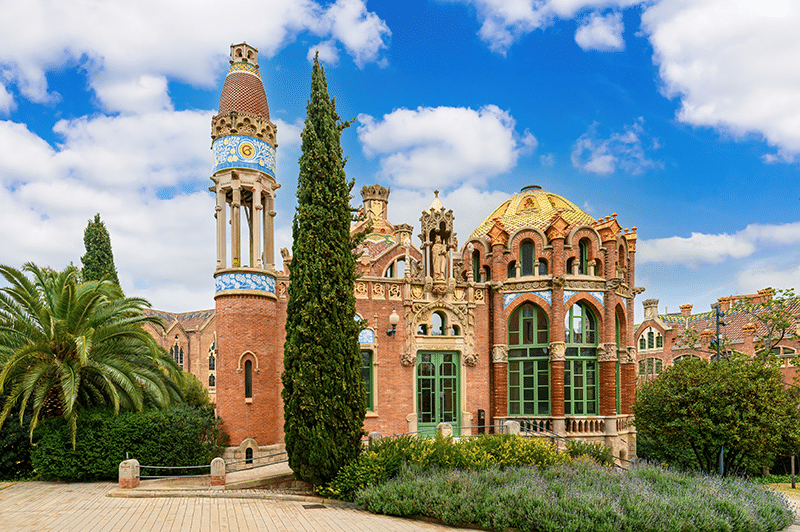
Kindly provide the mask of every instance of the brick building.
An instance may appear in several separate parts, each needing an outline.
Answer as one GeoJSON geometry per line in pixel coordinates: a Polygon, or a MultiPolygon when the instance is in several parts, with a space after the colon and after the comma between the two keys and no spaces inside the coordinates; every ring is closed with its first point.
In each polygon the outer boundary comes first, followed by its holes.
{"type": "MultiPolygon", "coordinates": [[[[391,434],[434,430],[440,422],[452,423],[457,434],[472,434],[510,418],[566,436],[604,442],[624,459],[635,455],[635,432],[629,424],[635,385],[635,345],[633,339],[634,286],[636,231],[621,228],[615,214],[596,220],[562,197],[529,185],[501,205],[460,246],[453,228],[454,213],[436,197],[419,219],[419,226],[391,223],[388,217],[390,189],[377,185],[361,188],[365,220],[352,228],[355,233],[371,220],[371,231],[358,251],[359,277],[354,286],[357,316],[367,324],[360,336],[364,381],[368,391],[365,430],[391,434]]],[[[209,385],[234,446],[254,448],[282,442],[281,370],[291,255],[282,249],[283,271],[275,269],[273,234],[273,201],[279,185],[274,168],[276,137],[258,70],[256,50],[244,43],[231,46],[231,64],[223,89],[218,114],[212,119],[213,191],[216,195],[217,251],[215,310],[183,314],[162,313],[169,328],[160,341],[175,354],[184,353],[184,367],[209,385]]]]}
{"type": "MultiPolygon", "coordinates": [[[[772,300],[773,290],[764,289],[755,294],[744,294],[720,297],[708,312],[692,313],[693,306],[689,304],[680,305],[680,312],[658,314],[658,299],[644,299],[644,321],[636,327],[634,335],[637,347],[637,379],[642,380],[652,379],[667,367],[690,358],[710,359],[716,355],[716,347],[712,343],[716,334],[717,319],[715,307],[719,306],[721,324],[720,329],[722,353],[734,351],[751,357],[755,355],[759,336],[766,333],[755,317],[764,310],[763,304],[772,300]],[[687,330],[695,330],[697,338],[691,338],[685,334],[687,330]],[[748,303],[749,307],[747,311],[736,305],[740,302],[748,303]]],[[[781,369],[786,383],[793,383],[798,370],[792,361],[797,355],[800,344],[794,337],[798,325],[797,321],[789,337],[781,340],[772,351],[781,358],[781,369]]],[[[794,313],[800,313],[800,308],[789,308],[794,313]]]]}

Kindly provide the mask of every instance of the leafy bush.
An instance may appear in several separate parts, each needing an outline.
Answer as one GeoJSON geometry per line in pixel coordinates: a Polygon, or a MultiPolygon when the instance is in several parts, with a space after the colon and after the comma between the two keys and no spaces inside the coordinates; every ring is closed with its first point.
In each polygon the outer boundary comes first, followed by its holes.
{"type": "MultiPolygon", "coordinates": [[[[135,458],[143,465],[173,466],[206,465],[220,452],[217,443],[220,422],[206,409],[177,405],[164,411],[125,412],[117,416],[107,410],[99,409],[82,411],[78,421],[76,448],[72,449],[70,428],[62,418],[51,418],[42,423],[35,433],[36,443],[31,456],[34,469],[42,478],[69,481],[89,481],[118,478],[118,464],[128,457],[135,458]]],[[[197,474],[199,470],[162,470],[144,469],[143,475],[170,474],[197,474]]]]}
{"type": "Polygon", "coordinates": [[[399,472],[403,464],[407,463],[422,469],[432,468],[474,470],[485,469],[493,465],[501,468],[523,466],[546,467],[568,461],[568,457],[560,452],[548,441],[536,438],[529,438],[513,435],[485,435],[457,440],[437,435],[434,439],[410,437],[388,438],[369,448],[356,459],[343,467],[332,481],[317,490],[320,495],[350,501],[358,489],[394,478],[399,472]]]}
{"type": "MultiPolygon", "coordinates": [[[[30,405],[25,414],[22,425],[20,424],[18,408],[14,407],[0,430],[0,480],[16,480],[30,478],[33,472],[30,456],[31,449],[30,438],[27,428],[31,418],[31,410],[30,405]]],[[[0,394],[0,404],[5,403],[5,396],[0,394]]]]}
{"type": "Polygon", "coordinates": [[[599,442],[585,442],[581,440],[569,440],[566,445],[566,452],[570,457],[575,458],[582,456],[587,456],[597,463],[609,467],[614,466],[614,457],[612,449],[599,442]]]}
{"type": "Polygon", "coordinates": [[[357,493],[355,500],[372,512],[393,515],[422,515],[439,519],[450,525],[471,524],[494,530],[581,531],[592,532],[687,530],[774,531],[789,525],[793,515],[786,500],[779,494],[742,479],[711,477],[677,472],[650,465],[635,466],[628,472],[621,472],[600,466],[585,456],[566,464],[557,464],[544,469],[521,467],[492,467],[478,471],[431,469],[423,470],[410,466],[403,467],[396,479],[364,488],[357,493]]]}

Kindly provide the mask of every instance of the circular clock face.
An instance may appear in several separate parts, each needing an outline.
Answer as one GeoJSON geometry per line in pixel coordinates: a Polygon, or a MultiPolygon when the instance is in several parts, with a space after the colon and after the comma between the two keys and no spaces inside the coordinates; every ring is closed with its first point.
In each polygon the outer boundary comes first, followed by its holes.
{"type": "Polygon", "coordinates": [[[244,142],[240,144],[238,150],[240,156],[245,159],[251,159],[255,154],[255,150],[254,145],[248,142],[244,142]]]}

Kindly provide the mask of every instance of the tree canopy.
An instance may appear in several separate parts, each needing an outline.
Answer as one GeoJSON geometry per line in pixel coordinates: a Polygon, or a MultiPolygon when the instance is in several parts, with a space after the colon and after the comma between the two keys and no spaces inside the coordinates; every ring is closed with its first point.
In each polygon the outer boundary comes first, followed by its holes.
{"type": "Polygon", "coordinates": [[[637,432],[645,438],[658,441],[677,455],[689,451],[694,455],[700,468],[709,473],[716,470],[720,450],[724,445],[725,457],[724,474],[741,470],[746,464],[752,466],[769,465],[776,454],[789,454],[797,449],[800,417],[798,413],[798,397],[785,389],[779,369],[758,362],[738,359],[712,362],[700,358],[681,362],[667,369],[654,380],[644,383],[637,391],[634,409],[637,432]]]}
{"type": "Polygon", "coordinates": [[[14,407],[22,414],[30,404],[32,412],[29,428],[30,434],[43,417],[63,416],[71,429],[73,448],[75,444],[78,410],[90,406],[111,406],[116,414],[120,409],[141,410],[146,406],[166,407],[182,398],[178,383],[180,369],[142,326],[146,323],[162,326],[158,318],[145,316],[141,311],[149,304],[143,299],[125,297],[117,284],[110,280],[78,282],[78,270],[73,266],[59,272],[28,263],[20,270],[0,264],[0,273],[9,285],[0,289],[0,392],[7,396],[0,412],[0,427],[14,407]]]}
{"type": "Polygon", "coordinates": [[[329,95],[324,71],[316,57],[313,65],[311,93],[302,138],[302,151],[297,195],[298,204],[293,223],[293,249],[284,352],[283,392],[286,448],[291,469],[301,478],[318,485],[325,483],[335,476],[340,467],[360,453],[366,405],[360,370],[360,355],[358,342],[359,322],[355,321],[355,300],[353,291],[356,267],[350,230],[353,214],[349,201],[353,183],[346,180],[340,138],[341,130],[349,124],[341,122],[329,95]]]}
{"type": "Polygon", "coordinates": [[[113,282],[119,285],[119,281],[113,258],[110,236],[98,212],[93,220],[89,220],[84,233],[84,242],[86,253],[81,258],[82,266],[82,281],[101,281],[107,274],[113,282]]]}

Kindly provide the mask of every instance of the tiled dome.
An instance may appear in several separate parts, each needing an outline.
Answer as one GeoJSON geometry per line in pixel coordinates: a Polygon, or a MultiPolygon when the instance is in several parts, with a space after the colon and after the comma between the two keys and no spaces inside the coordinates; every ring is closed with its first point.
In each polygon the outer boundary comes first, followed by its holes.
{"type": "Polygon", "coordinates": [[[596,220],[572,203],[561,196],[543,191],[537,184],[525,187],[493,211],[471,235],[469,239],[484,237],[493,225],[495,218],[499,218],[507,232],[511,233],[523,227],[535,227],[544,231],[555,214],[560,211],[563,218],[572,225],[593,225],[596,220]]]}
{"type": "Polygon", "coordinates": [[[244,62],[233,62],[230,67],[225,80],[219,104],[219,115],[227,114],[233,111],[248,113],[261,116],[269,120],[269,111],[267,99],[263,84],[258,71],[258,66],[244,62]]]}

